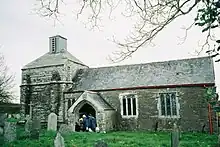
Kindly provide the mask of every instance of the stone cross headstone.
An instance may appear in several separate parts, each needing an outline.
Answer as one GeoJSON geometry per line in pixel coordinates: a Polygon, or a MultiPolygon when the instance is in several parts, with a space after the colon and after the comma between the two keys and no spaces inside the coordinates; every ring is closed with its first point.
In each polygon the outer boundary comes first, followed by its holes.
{"type": "Polygon", "coordinates": [[[10,142],[16,140],[17,136],[16,131],[16,122],[11,122],[5,121],[4,126],[4,141],[6,142],[10,142]]]}
{"type": "Polygon", "coordinates": [[[58,132],[54,141],[54,147],[65,147],[64,139],[59,132],[58,132]]]}
{"type": "Polygon", "coordinates": [[[47,128],[48,132],[50,130],[54,131],[57,131],[57,115],[54,113],[50,113],[48,117],[48,121],[47,128]]]}
{"type": "Polygon", "coordinates": [[[171,134],[171,147],[178,147],[179,145],[179,138],[180,136],[178,128],[176,124],[174,122],[173,132],[171,134]]]}
{"type": "Polygon", "coordinates": [[[102,140],[98,140],[94,145],[94,147],[108,147],[108,144],[106,142],[102,140]]]}

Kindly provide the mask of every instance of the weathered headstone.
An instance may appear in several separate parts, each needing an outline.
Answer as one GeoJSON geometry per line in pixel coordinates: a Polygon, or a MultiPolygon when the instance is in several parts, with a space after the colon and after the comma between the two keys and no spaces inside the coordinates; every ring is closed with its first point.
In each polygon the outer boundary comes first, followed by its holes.
{"type": "Polygon", "coordinates": [[[37,117],[33,119],[31,130],[30,135],[31,135],[31,139],[39,139],[39,133],[41,128],[40,119],[38,119],[37,117]]]}
{"type": "Polygon", "coordinates": [[[59,130],[59,131],[61,134],[65,134],[71,132],[72,132],[72,127],[69,125],[65,124],[61,124],[59,130]]]}
{"type": "Polygon", "coordinates": [[[179,146],[179,142],[180,134],[177,126],[174,122],[173,132],[172,130],[171,137],[171,147],[178,147],[179,146]]]}
{"type": "Polygon", "coordinates": [[[103,140],[98,140],[94,145],[94,147],[108,147],[108,144],[103,140]]]}
{"type": "Polygon", "coordinates": [[[50,113],[48,117],[47,131],[48,130],[57,131],[57,115],[54,113],[50,113]]]}
{"type": "Polygon", "coordinates": [[[59,132],[58,132],[54,141],[54,147],[65,147],[64,139],[59,132]]]}
{"type": "Polygon", "coordinates": [[[17,135],[16,132],[16,122],[11,122],[5,121],[4,126],[4,141],[9,142],[16,140],[17,135]]]}

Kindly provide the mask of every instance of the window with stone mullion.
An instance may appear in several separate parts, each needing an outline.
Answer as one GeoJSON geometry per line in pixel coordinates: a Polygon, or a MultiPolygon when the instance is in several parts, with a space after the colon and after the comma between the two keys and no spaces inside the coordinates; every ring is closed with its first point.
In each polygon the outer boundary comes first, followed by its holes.
{"type": "Polygon", "coordinates": [[[176,96],[175,93],[160,93],[160,99],[161,111],[161,115],[164,116],[176,116],[177,114],[176,100],[176,96]]]}
{"type": "Polygon", "coordinates": [[[135,95],[131,94],[127,95],[124,95],[122,99],[122,103],[123,113],[124,116],[133,116],[137,115],[137,109],[136,111],[137,107],[137,103],[135,95]]]}

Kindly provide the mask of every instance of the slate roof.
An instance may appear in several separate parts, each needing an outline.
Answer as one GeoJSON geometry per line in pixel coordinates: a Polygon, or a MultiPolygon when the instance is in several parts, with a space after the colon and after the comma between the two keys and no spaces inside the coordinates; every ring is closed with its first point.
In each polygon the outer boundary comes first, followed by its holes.
{"type": "Polygon", "coordinates": [[[68,60],[72,61],[79,64],[86,65],[80,61],[80,60],[75,57],[70,53],[66,50],[62,51],[64,52],[56,53],[57,54],[49,53],[49,52],[40,57],[33,61],[23,67],[23,69],[34,68],[48,66],[60,65],[63,64],[68,60]]]}
{"type": "Polygon", "coordinates": [[[141,64],[128,65],[107,67],[93,68],[81,69],[74,81],[75,83],[74,90],[99,90],[119,88],[123,88],[143,86],[160,86],[173,85],[192,84],[215,83],[215,79],[213,61],[210,57],[199,57],[201,58],[196,58],[176,60],[161,62],[157,62],[141,64]]]}

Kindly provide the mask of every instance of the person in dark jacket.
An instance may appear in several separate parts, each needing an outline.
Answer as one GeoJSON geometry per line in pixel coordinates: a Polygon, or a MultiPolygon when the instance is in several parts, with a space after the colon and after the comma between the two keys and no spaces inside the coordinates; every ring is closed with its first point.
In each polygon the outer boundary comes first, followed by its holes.
{"type": "Polygon", "coordinates": [[[84,131],[88,132],[89,128],[89,118],[85,115],[83,115],[83,131],[84,131]]]}
{"type": "Polygon", "coordinates": [[[97,123],[95,117],[93,117],[90,113],[89,116],[89,128],[94,132],[95,132],[97,125],[97,123]]]}

